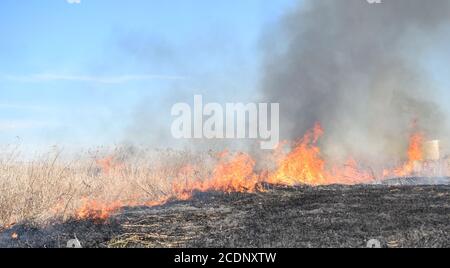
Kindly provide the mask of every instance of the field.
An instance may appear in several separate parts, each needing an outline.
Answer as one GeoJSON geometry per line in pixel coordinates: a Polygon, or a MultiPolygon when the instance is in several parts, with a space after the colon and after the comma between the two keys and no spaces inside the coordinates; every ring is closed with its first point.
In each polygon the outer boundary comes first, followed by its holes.
{"type": "Polygon", "coordinates": [[[16,149],[5,150],[0,163],[0,247],[65,247],[67,241],[76,237],[84,247],[363,247],[370,238],[377,238],[385,247],[450,247],[450,180],[446,177],[439,178],[413,177],[385,180],[373,180],[366,176],[357,183],[360,173],[346,166],[341,174],[344,182],[353,182],[349,185],[328,183],[324,185],[306,186],[317,178],[317,182],[324,183],[326,171],[303,165],[306,160],[321,163],[313,148],[301,147],[301,158],[293,158],[296,154],[287,155],[280,167],[290,167],[278,183],[273,183],[274,177],[258,171],[251,156],[241,153],[231,153],[144,150],[138,151],[132,148],[117,148],[111,151],[103,150],[90,151],[69,158],[57,150],[32,160],[23,161],[16,149]],[[313,157],[304,158],[305,154],[313,157]]]}
{"type": "Polygon", "coordinates": [[[72,220],[62,223],[53,223],[44,228],[28,224],[17,225],[0,235],[0,247],[65,247],[68,240],[76,236],[84,247],[365,247],[368,240],[374,238],[380,240],[383,247],[450,247],[450,186],[391,186],[387,185],[304,187],[276,187],[267,185],[267,191],[263,193],[197,193],[190,201],[175,201],[162,206],[125,208],[112,215],[105,223],[92,220],[72,220]]]}
{"type": "MultiPolygon", "coordinates": [[[[62,150],[57,150],[26,161],[16,147],[3,150],[0,161],[0,230],[15,224],[25,221],[40,224],[45,224],[56,217],[62,221],[77,217],[86,217],[94,215],[78,215],[83,208],[92,207],[92,209],[108,210],[113,206],[139,205],[171,195],[173,181],[177,179],[182,169],[189,163],[205,163],[201,169],[206,173],[212,169],[205,166],[215,160],[207,154],[192,154],[188,152],[162,151],[147,151],[143,150],[136,152],[129,148],[116,148],[112,150],[97,150],[81,153],[77,156],[64,154],[62,150]]],[[[198,177],[206,174],[199,173],[198,177]]]]}

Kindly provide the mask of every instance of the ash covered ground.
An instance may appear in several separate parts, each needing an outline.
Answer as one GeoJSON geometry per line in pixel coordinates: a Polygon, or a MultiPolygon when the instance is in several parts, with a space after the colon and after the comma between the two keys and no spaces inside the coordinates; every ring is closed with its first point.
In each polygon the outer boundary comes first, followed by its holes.
{"type": "Polygon", "coordinates": [[[46,227],[39,227],[25,223],[16,225],[0,233],[0,247],[65,247],[68,240],[77,236],[83,247],[334,247],[365,247],[368,240],[374,238],[380,240],[383,247],[450,247],[450,186],[447,179],[441,181],[442,185],[413,185],[418,179],[393,180],[381,185],[342,186],[338,185],[319,187],[285,187],[267,186],[269,191],[261,193],[197,193],[191,201],[174,202],[158,207],[147,207],[125,208],[107,221],[102,223],[90,220],[50,224],[46,227]],[[12,237],[15,232],[19,237],[12,237]]]}

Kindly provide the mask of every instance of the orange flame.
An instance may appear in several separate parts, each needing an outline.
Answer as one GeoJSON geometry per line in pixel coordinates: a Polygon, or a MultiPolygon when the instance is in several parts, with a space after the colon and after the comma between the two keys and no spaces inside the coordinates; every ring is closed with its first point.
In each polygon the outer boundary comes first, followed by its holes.
{"type": "Polygon", "coordinates": [[[109,156],[107,157],[102,159],[96,160],[96,163],[104,174],[109,175],[122,169],[123,168],[123,164],[117,161],[114,156],[109,156]]]}
{"type": "Polygon", "coordinates": [[[254,172],[255,161],[247,154],[243,153],[239,153],[230,157],[228,152],[224,152],[220,156],[219,162],[215,168],[211,177],[203,181],[200,181],[193,178],[186,178],[181,182],[173,183],[173,191],[178,199],[186,200],[190,198],[193,192],[198,191],[202,192],[211,191],[220,191],[229,193],[232,192],[253,192],[256,190],[258,182],[259,182],[258,177],[254,172]]]}
{"type": "Polygon", "coordinates": [[[419,161],[423,161],[423,151],[424,137],[422,133],[414,133],[410,138],[410,144],[408,150],[408,158],[409,162],[419,161]]]}
{"type": "Polygon", "coordinates": [[[85,199],[82,206],[78,209],[76,214],[76,218],[81,220],[84,219],[105,220],[109,218],[112,213],[116,212],[126,205],[121,202],[117,201],[110,203],[104,203],[92,200],[85,199]]]}
{"type": "Polygon", "coordinates": [[[423,162],[423,157],[424,135],[420,132],[416,132],[411,135],[409,141],[409,145],[407,155],[408,159],[406,163],[399,167],[391,171],[386,169],[383,173],[383,177],[390,177],[394,176],[399,177],[405,177],[413,175],[416,172],[418,163],[423,162]]]}
{"type": "Polygon", "coordinates": [[[356,161],[350,158],[343,167],[339,167],[335,166],[330,169],[327,168],[325,160],[321,157],[321,151],[317,143],[324,132],[320,124],[316,124],[314,128],[306,133],[306,134],[298,143],[290,153],[279,161],[277,170],[269,177],[268,182],[274,184],[279,184],[291,186],[303,184],[317,186],[337,183],[344,184],[350,184],[368,182],[373,180],[373,176],[366,172],[360,170],[356,161]]]}
{"type": "Polygon", "coordinates": [[[220,155],[219,163],[215,167],[211,177],[205,180],[201,180],[195,177],[195,167],[191,166],[186,166],[180,170],[179,178],[172,184],[172,196],[163,197],[158,200],[150,201],[142,204],[135,202],[121,202],[117,201],[112,203],[105,203],[93,200],[84,200],[83,205],[77,210],[76,217],[79,219],[87,219],[106,220],[111,214],[116,212],[125,206],[136,206],[140,205],[153,206],[161,205],[172,199],[181,200],[189,200],[195,192],[219,191],[228,193],[235,192],[252,192],[256,191],[259,182],[258,177],[254,172],[255,161],[247,154],[239,153],[230,157],[229,152],[225,152],[220,155]]]}
{"type": "Polygon", "coordinates": [[[313,130],[308,131],[291,152],[286,156],[278,160],[278,167],[274,174],[269,176],[268,181],[269,183],[287,185],[305,184],[318,185],[325,181],[324,175],[325,161],[320,156],[320,150],[316,143],[322,134],[323,136],[323,131],[320,125],[317,123],[313,130]]]}
{"type": "MultiPolygon", "coordinates": [[[[282,147],[287,145],[283,142],[274,154],[278,166],[272,171],[265,170],[259,173],[255,172],[255,162],[250,155],[243,153],[232,154],[227,151],[218,154],[218,161],[211,174],[205,178],[200,178],[198,170],[195,166],[188,165],[181,169],[177,177],[172,184],[171,194],[142,204],[135,202],[122,202],[104,203],[86,200],[77,213],[77,219],[83,219],[90,218],[104,220],[124,206],[135,206],[140,205],[155,206],[164,204],[170,200],[189,200],[195,192],[219,191],[227,193],[236,192],[253,192],[261,190],[261,182],[286,186],[309,185],[313,186],[335,184],[348,184],[369,183],[374,181],[375,177],[374,173],[362,170],[357,161],[351,158],[342,166],[328,166],[322,155],[318,143],[324,132],[320,124],[316,124],[313,129],[309,130],[293,147],[288,153],[283,153],[282,147]]],[[[395,176],[408,176],[414,172],[415,162],[423,160],[423,146],[424,136],[420,133],[414,133],[410,138],[408,153],[408,161],[401,167],[383,172],[383,178],[395,176]]],[[[108,173],[122,166],[111,157],[98,162],[104,172],[108,173]]]]}

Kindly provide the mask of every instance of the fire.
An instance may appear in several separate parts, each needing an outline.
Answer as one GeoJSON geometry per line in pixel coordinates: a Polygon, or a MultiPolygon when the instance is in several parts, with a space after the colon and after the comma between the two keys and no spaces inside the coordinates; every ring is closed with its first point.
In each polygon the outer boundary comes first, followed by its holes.
{"type": "Polygon", "coordinates": [[[416,171],[418,163],[422,162],[424,159],[423,154],[424,154],[423,150],[424,146],[424,135],[420,132],[416,132],[411,135],[409,141],[409,145],[407,153],[408,161],[400,167],[396,168],[392,171],[386,170],[384,172],[384,177],[390,177],[394,176],[399,177],[404,177],[413,175],[416,171]]]}
{"type": "Polygon", "coordinates": [[[324,132],[319,123],[314,128],[306,133],[306,134],[298,143],[290,153],[279,161],[277,170],[269,177],[268,182],[274,184],[278,184],[290,186],[299,185],[310,185],[314,186],[338,183],[343,184],[350,184],[366,182],[373,180],[373,176],[367,172],[360,170],[356,161],[350,158],[343,167],[335,166],[331,168],[327,168],[326,162],[321,155],[321,151],[317,144],[324,132]]]}
{"type": "MultiPolygon", "coordinates": [[[[361,169],[360,164],[351,157],[342,165],[329,165],[322,154],[319,144],[320,138],[325,134],[320,124],[316,124],[313,129],[309,130],[298,142],[293,145],[291,150],[286,153],[282,150],[288,143],[282,143],[274,153],[276,161],[276,168],[272,170],[255,171],[255,160],[247,153],[231,153],[227,151],[217,154],[217,163],[209,174],[201,176],[198,168],[194,165],[187,165],[179,170],[178,175],[174,178],[170,192],[158,199],[145,202],[119,202],[105,203],[86,199],[76,215],[79,220],[87,218],[105,220],[113,213],[125,206],[136,206],[140,205],[155,206],[164,204],[171,200],[189,200],[195,192],[219,191],[224,193],[239,192],[252,192],[261,191],[261,182],[286,186],[305,185],[316,186],[334,184],[344,184],[349,185],[361,183],[370,183],[376,181],[374,172],[361,169]]],[[[395,177],[404,177],[413,174],[416,163],[423,160],[423,151],[424,135],[418,131],[410,136],[409,147],[407,154],[408,160],[400,167],[390,170],[384,170],[382,178],[395,177]]],[[[118,163],[111,157],[97,162],[105,173],[109,173],[123,166],[118,163]]]]}
{"type": "Polygon", "coordinates": [[[346,162],[343,167],[336,167],[336,166],[331,169],[331,172],[327,173],[327,182],[324,184],[339,184],[350,185],[366,183],[372,183],[375,179],[375,175],[371,172],[361,169],[358,163],[353,158],[349,158],[346,162]]]}
{"type": "Polygon", "coordinates": [[[424,135],[421,133],[414,133],[410,138],[410,144],[408,150],[408,158],[409,162],[419,161],[423,161],[423,153],[424,135]]]}
{"type": "Polygon", "coordinates": [[[123,164],[116,160],[114,156],[109,156],[107,157],[102,159],[96,160],[96,163],[103,173],[109,175],[122,169],[123,168],[123,164]]]}
{"type": "Polygon", "coordinates": [[[111,214],[117,211],[126,205],[123,203],[118,201],[110,203],[104,203],[92,200],[87,200],[87,199],[83,201],[83,205],[77,210],[76,215],[76,219],[86,219],[105,220],[109,218],[111,214]]]}
{"type": "Polygon", "coordinates": [[[173,190],[177,199],[185,200],[190,198],[193,192],[198,191],[202,192],[211,191],[219,191],[228,193],[233,192],[254,192],[256,189],[259,181],[258,177],[254,172],[255,161],[247,154],[243,153],[239,153],[231,157],[227,151],[219,155],[220,159],[219,162],[214,169],[212,176],[203,181],[198,180],[191,177],[186,177],[180,182],[174,183],[173,190]]]}
{"type": "MultiPolygon", "coordinates": [[[[87,219],[101,220],[105,220],[109,218],[111,214],[116,212],[122,208],[126,206],[132,206],[139,205],[135,202],[124,202],[122,201],[106,202],[84,198],[80,207],[76,210],[75,217],[80,220],[87,219]]],[[[124,164],[120,163],[114,156],[109,156],[102,159],[95,160],[103,175],[115,175],[124,168],[124,164]]],[[[61,211],[64,207],[64,204],[58,202],[52,210],[55,212],[61,211]]]]}
{"type": "Polygon", "coordinates": [[[227,156],[224,157],[215,168],[211,179],[206,181],[198,190],[203,191],[208,191],[210,190],[228,192],[253,192],[256,190],[256,186],[258,182],[258,176],[254,172],[255,161],[251,157],[250,155],[243,153],[239,153],[228,160],[226,160],[227,156]]]}
{"type": "Polygon", "coordinates": [[[308,131],[302,139],[298,142],[293,150],[287,155],[278,160],[278,168],[273,174],[269,176],[268,181],[269,183],[286,185],[293,186],[291,185],[304,184],[317,185],[323,183],[325,180],[324,172],[325,166],[325,161],[320,156],[320,149],[317,145],[319,138],[323,135],[323,131],[320,125],[317,123],[313,130],[308,131]]]}
{"type": "Polygon", "coordinates": [[[218,163],[214,169],[211,177],[201,180],[195,176],[196,168],[190,165],[183,167],[180,171],[178,177],[172,185],[172,195],[143,203],[135,202],[118,202],[108,203],[91,200],[84,200],[83,205],[77,210],[76,217],[79,219],[87,219],[106,220],[111,214],[116,212],[125,206],[136,206],[141,205],[152,206],[156,206],[164,204],[170,200],[189,200],[195,192],[219,191],[227,193],[236,192],[253,192],[257,190],[259,179],[254,172],[255,161],[247,154],[241,153],[230,155],[227,151],[220,154],[218,163]]]}

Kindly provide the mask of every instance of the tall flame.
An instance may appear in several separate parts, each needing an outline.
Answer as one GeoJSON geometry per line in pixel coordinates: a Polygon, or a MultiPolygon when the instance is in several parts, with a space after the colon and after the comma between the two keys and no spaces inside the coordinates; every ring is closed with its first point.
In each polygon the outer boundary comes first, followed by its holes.
{"type": "Polygon", "coordinates": [[[423,161],[423,157],[424,151],[423,153],[424,141],[424,134],[420,132],[416,132],[411,135],[409,141],[409,145],[408,149],[407,154],[408,159],[406,163],[399,167],[392,170],[385,170],[383,175],[386,177],[394,177],[392,176],[400,177],[404,177],[413,175],[417,170],[418,164],[423,161]]]}
{"type": "Polygon", "coordinates": [[[268,177],[268,183],[288,185],[290,186],[300,184],[318,185],[325,182],[324,170],[325,168],[325,161],[320,156],[320,149],[317,145],[318,140],[323,134],[323,130],[319,124],[316,124],[314,128],[306,133],[304,137],[297,143],[295,147],[290,153],[278,160],[278,167],[276,171],[268,177]]]}
{"type": "Polygon", "coordinates": [[[423,134],[419,132],[420,133],[414,133],[410,138],[410,144],[408,150],[408,158],[409,162],[420,161],[424,160],[423,159],[423,152],[424,136],[423,134]]]}
{"type": "Polygon", "coordinates": [[[317,144],[320,138],[324,133],[321,125],[317,123],[313,129],[307,132],[290,153],[279,161],[277,170],[268,178],[269,183],[286,185],[290,186],[303,184],[317,186],[317,185],[338,184],[351,184],[368,182],[374,179],[373,175],[367,172],[360,170],[356,161],[352,158],[348,159],[343,167],[336,166],[328,168],[325,161],[321,155],[321,151],[317,144]]]}

